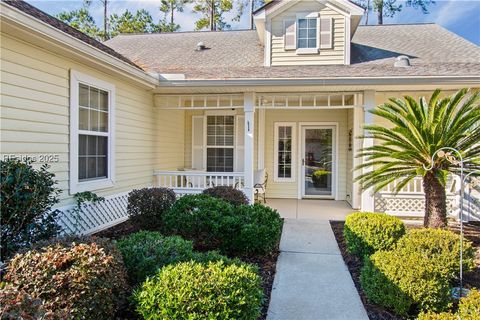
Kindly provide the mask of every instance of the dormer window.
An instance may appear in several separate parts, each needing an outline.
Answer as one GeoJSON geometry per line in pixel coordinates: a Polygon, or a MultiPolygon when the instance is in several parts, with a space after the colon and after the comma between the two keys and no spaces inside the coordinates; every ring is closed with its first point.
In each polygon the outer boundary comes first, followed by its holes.
{"type": "Polygon", "coordinates": [[[307,48],[311,48],[318,49],[317,42],[317,18],[303,18],[298,20],[298,33],[297,48],[302,49],[307,48]]]}

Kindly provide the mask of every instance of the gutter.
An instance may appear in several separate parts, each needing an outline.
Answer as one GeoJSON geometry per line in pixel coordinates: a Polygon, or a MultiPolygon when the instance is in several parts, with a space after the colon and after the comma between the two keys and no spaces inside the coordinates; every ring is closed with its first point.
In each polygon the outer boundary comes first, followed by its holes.
{"type": "Polygon", "coordinates": [[[237,79],[227,80],[223,79],[213,80],[182,80],[160,81],[159,88],[176,88],[199,87],[212,87],[210,86],[225,87],[243,86],[245,87],[268,86],[305,86],[314,85],[318,86],[365,85],[433,85],[464,84],[480,85],[480,75],[478,76],[440,76],[390,77],[369,77],[333,78],[303,79],[299,78],[283,79],[268,79],[264,78],[260,79],[237,79]]]}

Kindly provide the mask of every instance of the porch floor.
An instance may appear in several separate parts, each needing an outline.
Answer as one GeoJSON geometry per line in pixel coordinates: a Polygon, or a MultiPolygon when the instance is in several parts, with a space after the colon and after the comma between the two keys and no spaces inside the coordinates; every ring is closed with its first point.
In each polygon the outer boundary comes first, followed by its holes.
{"type": "Polygon", "coordinates": [[[277,210],[280,214],[282,218],[302,220],[308,219],[309,220],[328,220],[344,220],[347,215],[355,211],[346,201],[323,200],[303,199],[299,200],[295,199],[267,199],[266,205],[277,210]]]}

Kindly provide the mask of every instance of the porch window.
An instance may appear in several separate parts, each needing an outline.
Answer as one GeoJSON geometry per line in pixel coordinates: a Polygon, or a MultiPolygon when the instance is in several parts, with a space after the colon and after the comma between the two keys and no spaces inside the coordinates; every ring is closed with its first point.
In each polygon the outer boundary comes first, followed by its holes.
{"type": "Polygon", "coordinates": [[[234,169],[235,127],[234,115],[216,115],[214,116],[207,116],[207,172],[233,172],[234,169]]]}
{"type": "Polygon", "coordinates": [[[113,148],[112,144],[113,136],[113,118],[114,96],[115,86],[79,73],[72,70],[71,75],[71,147],[70,152],[71,156],[70,185],[71,193],[100,189],[113,186],[113,148]]]}
{"type": "Polygon", "coordinates": [[[275,123],[275,144],[274,167],[275,172],[274,179],[276,181],[281,181],[290,182],[294,181],[294,172],[295,168],[294,163],[294,154],[295,132],[295,123],[275,123]]]}

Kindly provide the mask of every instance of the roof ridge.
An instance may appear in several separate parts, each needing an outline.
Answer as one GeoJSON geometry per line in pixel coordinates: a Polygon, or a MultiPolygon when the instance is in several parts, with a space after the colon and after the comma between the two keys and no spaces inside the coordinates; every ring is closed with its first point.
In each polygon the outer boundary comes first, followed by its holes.
{"type": "Polygon", "coordinates": [[[433,22],[420,22],[418,23],[398,23],[384,24],[378,25],[380,24],[370,25],[359,25],[359,27],[379,27],[398,26],[410,26],[429,25],[438,25],[437,23],[433,22]]]}
{"type": "Polygon", "coordinates": [[[150,33],[146,32],[130,33],[121,33],[111,39],[120,36],[143,35],[166,35],[187,34],[194,34],[192,33],[199,34],[224,33],[235,32],[239,32],[256,31],[253,29],[235,29],[233,30],[196,30],[198,31],[192,30],[187,31],[165,32],[156,32],[150,33]]]}

